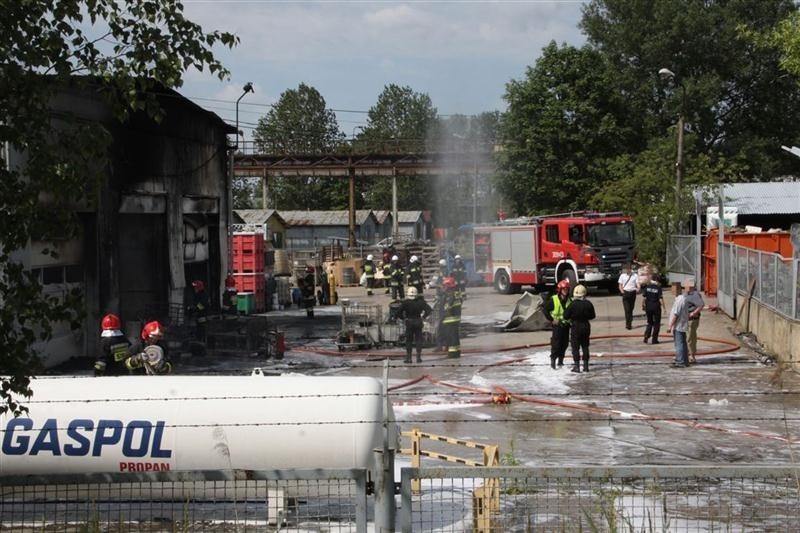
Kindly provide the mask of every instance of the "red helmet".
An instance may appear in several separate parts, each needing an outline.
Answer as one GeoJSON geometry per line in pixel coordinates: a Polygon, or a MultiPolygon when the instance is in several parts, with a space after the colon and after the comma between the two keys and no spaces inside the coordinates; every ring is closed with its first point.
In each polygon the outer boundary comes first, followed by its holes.
{"type": "Polygon", "coordinates": [[[142,340],[148,340],[160,337],[163,335],[163,329],[161,325],[158,321],[153,321],[146,323],[142,330],[141,335],[142,340]]]}
{"type": "Polygon", "coordinates": [[[233,275],[228,275],[225,280],[225,287],[228,288],[235,288],[235,279],[233,275]]]}
{"type": "Polygon", "coordinates": [[[443,279],[442,283],[442,287],[446,290],[448,290],[456,288],[456,282],[454,278],[449,276],[443,279]]]}
{"type": "Polygon", "coordinates": [[[557,289],[569,289],[570,287],[570,283],[568,279],[563,279],[557,283],[557,289]]]}
{"type": "Polygon", "coordinates": [[[199,280],[196,280],[192,282],[192,286],[196,291],[200,291],[204,290],[205,286],[203,281],[199,280]]]}
{"type": "Polygon", "coordinates": [[[102,330],[121,330],[121,322],[118,316],[114,314],[108,314],[103,317],[101,324],[102,330]]]}

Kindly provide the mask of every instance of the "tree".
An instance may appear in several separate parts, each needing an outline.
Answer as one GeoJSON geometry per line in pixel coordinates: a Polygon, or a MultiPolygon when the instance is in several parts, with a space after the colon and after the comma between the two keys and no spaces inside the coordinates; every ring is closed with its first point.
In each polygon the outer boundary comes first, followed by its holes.
{"type": "Polygon", "coordinates": [[[48,341],[55,323],[63,320],[75,323],[81,318],[80,295],[73,294],[63,300],[44,295],[37,279],[25,270],[14,251],[24,248],[30,240],[55,243],[46,253],[56,255],[56,241],[73,236],[79,231],[74,207],[84,202],[91,205],[97,194],[111,139],[101,123],[81,121],[70,115],[51,116],[48,103],[58,90],[70,85],[100,93],[117,119],[124,120],[131,112],[144,111],[157,120],[161,114],[155,95],[148,90],[159,85],[173,88],[181,86],[186,68],[207,69],[222,79],[228,73],[212,54],[214,45],[235,46],[236,36],[218,32],[207,33],[183,16],[181,4],[173,0],[92,1],[64,0],[56,2],[30,0],[4,3],[0,27],[0,95],[0,145],[7,144],[25,154],[25,166],[10,169],[3,160],[0,169],[0,346],[2,357],[2,412],[9,410],[17,414],[26,409],[16,398],[30,396],[29,377],[39,369],[39,357],[31,345],[37,340],[48,341]]]}
{"type": "MultiPolygon", "coordinates": [[[[340,131],[335,113],[326,107],[326,102],[320,93],[314,88],[302,83],[297,88],[285,91],[267,115],[259,119],[253,138],[260,151],[267,154],[324,154],[342,151],[345,134],[340,131]]],[[[341,178],[307,176],[299,177],[274,178],[270,184],[270,193],[274,207],[282,209],[304,209],[314,206],[318,209],[339,209],[347,207],[347,181],[341,178]]]]}
{"type": "MultiPolygon", "coordinates": [[[[410,87],[391,84],[385,87],[376,104],[368,111],[368,121],[358,138],[353,149],[363,151],[365,146],[368,151],[380,153],[402,153],[425,152],[431,148],[430,133],[436,124],[437,112],[428,94],[414,92],[410,87]]],[[[417,177],[398,177],[398,208],[403,209],[425,209],[430,207],[430,197],[425,179],[417,177]]],[[[366,205],[375,209],[387,208],[391,206],[391,181],[383,177],[366,180],[366,205]]]]}
{"type": "Polygon", "coordinates": [[[516,212],[523,215],[547,213],[584,208],[594,192],[598,190],[608,178],[607,163],[619,154],[640,149],[638,118],[631,114],[626,101],[618,90],[614,72],[601,53],[588,47],[558,46],[552,41],[543,51],[535,66],[527,69],[525,78],[508,82],[504,97],[509,107],[502,117],[501,130],[503,150],[499,153],[497,182],[499,190],[511,201],[516,212]]]}
{"type": "Polygon", "coordinates": [[[774,47],[758,47],[747,34],[751,32],[769,32],[798,9],[792,0],[735,1],[717,0],[710,1],[692,0],[653,3],[648,0],[592,0],[584,7],[581,25],[591,46],[599,51],[614,68],[625,89],[627,100],[644,114],[649,115],[646,138],[658,137],[674,123],[678,112],[683,111],[688,131],[696,135],[700,149],[711,157],[746,158],[750,166],[741,179],[766,180],[799,170],[797,162],[781,153],[779,145],[798,136],[800,124],[795,118],[800,111],[800,95],[797,91],[797,77],[785,75],[780,68],[780,55],[774,47]],[[656,77],[656,73],[665,66],[676,74],[679,87],[666,87],[656,77]]]}

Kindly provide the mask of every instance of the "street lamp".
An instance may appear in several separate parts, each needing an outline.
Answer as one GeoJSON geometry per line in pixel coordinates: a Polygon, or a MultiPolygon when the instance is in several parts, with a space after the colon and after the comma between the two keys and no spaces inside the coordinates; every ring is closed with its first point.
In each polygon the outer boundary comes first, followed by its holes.
{"type": "Polygon", "coordinates": [[[235,146],[238,150],[238,143],[240,131],[239,130],[239,103],[246,94],[250,92],[254,93],[253,86],[251,82],[247,82],[243,87],[243,92],[240,96],[236,101],[236,141],[235,146]]]}
{"type": "Polygon", "coordinates": [[[236,105],[235,144],[229,152],[229,172],[227,196],[227,228],[228,232],[227,253],[228,261],[227,268],[227,272],[230,272],[233,264],[233,250],[232,241],[233,237],[232,226],[233,220],[232,216],[233,212],[233,187],[235,167],[234,164],[234,157],[237,150],[238,152],[239,130],[239,101],[249,92],[254,92],[253,86],[251,82],[247,82],[243,87],[243,92],[236,101],[236,105]]]}
{"type": "Polygon", "coordinates": [[[679,110],[677,126],[677,145],[676,168],[675,201],[676,214],[678,213],[680,202],[680,194],[683,176],[683,155],[684,133],[684,119],[686,95],[686,90],[684,84],[678,80],[674,72],[666,68],[661,68],[658,73],[662,80],[676,82],[680,87],[682,92],[681,97],[681,104],[679,110]]]}

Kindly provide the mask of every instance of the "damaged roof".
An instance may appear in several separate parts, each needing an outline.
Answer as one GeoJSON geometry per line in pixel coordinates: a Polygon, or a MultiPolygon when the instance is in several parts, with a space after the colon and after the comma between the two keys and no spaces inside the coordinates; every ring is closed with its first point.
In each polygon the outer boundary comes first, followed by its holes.
{"type": "MultiPolygon", "coordinates": [[[[280,216],[285,220],[288,226],[349,226],[349,214],[348,210],[331,210],[327,211],[297,210],[279,211],[280,216]]],[[[355,215],[355,221],[357,225],[363,225],[371,215],[374,219],[374,215],[371,210],[356,210],[355,215]]]]}
{"type": "Polygon", "coordinates": [[[726,184],[722,185],[723,189],[724,203],[726,207],[738,207],[738,214],[757,215],[784,214],[800,214],[800,181],[784,181],[782,182],[765,182],[726,184]]]}

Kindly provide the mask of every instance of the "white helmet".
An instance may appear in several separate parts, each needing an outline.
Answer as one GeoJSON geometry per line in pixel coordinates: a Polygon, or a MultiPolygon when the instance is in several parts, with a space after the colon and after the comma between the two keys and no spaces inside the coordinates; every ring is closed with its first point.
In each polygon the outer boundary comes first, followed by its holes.
{"type": "Polygon", "coordinates": [[[410,259],[410,262],[416,262],[418,261],[418,257],[416,255],[412,255],[410,259]]]}
{"type": "Polygon", "coordinates": [[[374,255],[370,254],[368,256],[367,254],[366,260],[371,261],[373,260],[373,256],[374,255]]]}
{"type": "Polygon", "coordinates": [[[407,299],[413,299],[417,297],[418,293],[416,288],[412,286],[407,289],[406,293],[407,299]]]}
{"type": "Polygon", "coordinates": [[[397,255],[393,255],[391,258],[391,261],[398,261],[399,259],[397,255]]]}
{"type": "Polygon", "coordinates": [[[454,259],[458,260],[461,259],[461,256],[457,254],[458,255],[455,255],[454,259]]]}
{"type": "Polygon", "coordinates": [[[438,263],[442,266],[446,266],[447,262],[445,259],[440,259],[438,263]]]}
{"type": "Polygon", "coordinates": [[[577,298],[582,298],[586,296],[587,294],[587,289],[584,285],[578,284],[575,288],[573,292],[573,296],[577,298]]]}

